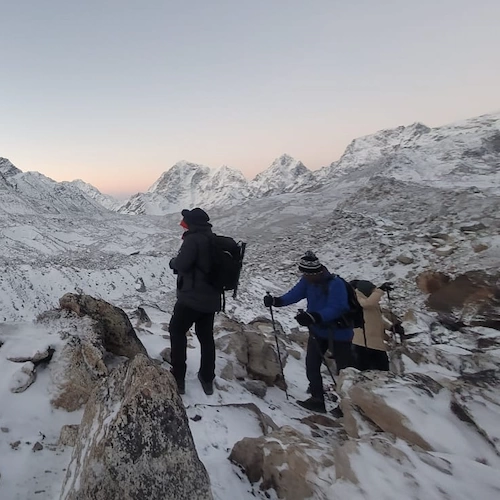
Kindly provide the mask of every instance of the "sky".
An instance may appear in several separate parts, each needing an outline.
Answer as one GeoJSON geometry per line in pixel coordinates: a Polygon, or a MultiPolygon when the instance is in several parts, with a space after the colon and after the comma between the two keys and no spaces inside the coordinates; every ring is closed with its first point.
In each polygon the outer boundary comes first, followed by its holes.
{"type": "Polygon", "coordinates": [[[330,0],[178,0],[89,0],[74,3],[63,0],[2,2],[0,40],[0,154],[23,171],[36,170],[57,181],[82,179],[106,193],[122,198],[147,189],[177,161],[186,160],[214,167],[228,165],[242,171],[249,179],[268,167],[276,157],[286,152],[314,170],[337,160],[352,139],[384,129],[419,121],[433,127],[500,109],[500,2],[496,0],[360,0],[353,2],[330,0]]]}

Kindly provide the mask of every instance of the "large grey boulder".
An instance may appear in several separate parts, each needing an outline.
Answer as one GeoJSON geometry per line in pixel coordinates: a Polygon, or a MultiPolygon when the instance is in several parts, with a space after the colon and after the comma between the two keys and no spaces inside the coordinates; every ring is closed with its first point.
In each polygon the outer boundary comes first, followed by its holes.
{"type": "Polygon", "coordinates": [[[147,352],[144,346],[137,336],[133,327],[126,313],[121,309],[101,299],[97,299],[88,295],[67,293],[59,300],[60,308],[71,311],[79,316],[88,316],[95,321],[94,329],[98,334],[103,345],[106,350],[118,356],[125,356],[131,358],[140,353],[147,355],[147,352]]]}
{"type": "Polygon", "coordinates": [[[329,483],[323,481],[319,478],[333,473],[334,464],[332,448],[320,442],[311,439],[289,426],[284,426],[267,435],[257,438],[245,438],[235,444],[229,457],[232,462],[242,467],[251,483],[260,482],[260,490],[274,489],[278,498],[289,500],[302,500],[306,498],[328,498],[327,491],[329,483]]]}
{"type": "Polygon", "coordinates": [[[107,375],[109,370],[106,364],[106,354],[111,353],[116,356],[132,358],[139,353],[147,355],[147,351],[137,336],[127,316],[123,310],[108,303],[101,299],[97,299],[88,295],[67,293],[59,300],[62,311],[50,311],[42,315],[36,320],[40,323],[45,323],[60,330],[60,335],[68,339],[65,345],[56,351],[49,366],[52,380],[56,388],[51,402],[54,407],[74,411],[80,409],[87,401],[96,384],[107,375]]]}
{"type": "Polygon", "coordinates": [[[49,366],[50,374],[54,389],[51,404],[56,408],[60,408],[71,412],[79,409],[87,402],[93,389],[103,378],[107,376],[109,371],[104,360],[104,350],[97,340],[92,336],[92,331],[87,335],[69,337],[67,343],[60,349],[56,351],[52,361],[49,366]]]}
{"type": "Polygon", "coordinates": [[[175,381],[169,372],[156,365],[147,357],[139,354],[130,361],[116,368],[95,389],[86,405],[77,440],[63,486],[60,500],[144,500],[211,500],[212,496],[208,474],[196,451],[184,407],[176,389],[175,381]]]}
{"type": "Polygon", "coordinates": [[[410,446],[422,451],[454,454],[488,463],[499,458],[494,444],[499,435],[494,424],[498,419],[500,409],[498,391],[495,387],[496,373],[479,375],[462,376],[456,381],[442,379],[442,384],[425,374],[414,372],[399,376],[386,372],[369,371],[360,372],[352,368],[342,370],[337,380],[342,409],[344,414],[344,427],[349,437],[357,439],[368,439],[381,431],[385,434],[404,441],[410,446]]]}
{"type": "Polygon", "coordinates": [[[277,386],[284,389],[285,385],[281,371],[281,365],[285,368],[288,356],[287,350],[283,340],[278,337],[283,336],[281,328],[277,324],[277,330],[279,353],[276,344],[276,337],[271,322],[260,317],[247,325],[242,325],[226,318],[222,327],[217,328],[216,348],[231,357],[233,362],[225,367],[223,375],[226,379],[230,379],[234,376],[241,378],[242,368],[244,373],[252,379],[263,381],[269,386],[277,386]]]}

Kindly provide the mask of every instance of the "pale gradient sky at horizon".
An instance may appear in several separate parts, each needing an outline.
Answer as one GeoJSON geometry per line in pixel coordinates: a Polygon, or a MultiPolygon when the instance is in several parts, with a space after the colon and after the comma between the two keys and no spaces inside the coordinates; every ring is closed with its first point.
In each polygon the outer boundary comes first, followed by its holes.
{"type": "Polygon", "coordinates": [[[420,121],[432,127],[500,109],[500,0],[421,0],[417,3],[400,0],[360,0],[356,2],[329,0],[187,0],[181,1],[87,0],[83,3],[59,0],[20,0],[1,4],[0,63],[2,78],[0,89],[0,154],[23,171],[36,170],[58,181],[82,178],[105,193],[122,196],[144,191],[179,159],[216,167],[225,164],[239,169],[249,178],[268,167],[275,158],[286,152],[303,162],[308,168],[316,169],[338,159],[351,139],[383,129],[420,121]]]}

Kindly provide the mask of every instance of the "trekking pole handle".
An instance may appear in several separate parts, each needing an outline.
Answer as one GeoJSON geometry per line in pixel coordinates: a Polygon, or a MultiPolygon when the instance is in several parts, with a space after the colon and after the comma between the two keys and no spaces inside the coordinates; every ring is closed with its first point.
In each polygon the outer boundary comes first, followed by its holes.
{"type": "MultiPolygon", "coordinates": [[[[273,330],[275,330],[275,324],[273,310],[272,305],[269,306],[271,317],[272,322],[273,330]]],[[[266,293],[267,296],[271,296],[271,294],[268,290],[266,293]]]]}
{"type": "MultiPolygon", "coordinates": [[[[268,291],[266,291],[266,295],[267,297],[271,297],[272,299],[272,296],[270,292],[268,291]]],[[[269,306],[268,306],[271,311],[272,314],[272,304],[269,306]]]]}

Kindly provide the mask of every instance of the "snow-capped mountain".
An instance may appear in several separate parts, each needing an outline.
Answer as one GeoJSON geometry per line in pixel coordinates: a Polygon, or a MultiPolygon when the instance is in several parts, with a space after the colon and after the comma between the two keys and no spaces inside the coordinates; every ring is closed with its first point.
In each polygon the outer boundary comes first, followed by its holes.
{"type": "Polygon", "coordinates": [[[118,210],[122,213],[159,215],[178,212],[185,207],[203,206],[208,209],[217,206],[227,205],[231,206],[248,199],[264,197],[289,192],[295,192],[313,189],[318,186],[313,173],[300,162],[285,154],[275,160],[269,168],[255,177],[252,181],[248,181],[240,171],[224,166],[217,169],[184,161],[178,162],[169,170],[163,173],[159,179],[150,187],[146,193],[139,193],[135,195],[118,210]]]}
{"type": "Polygon", "coordinates": [[[63,182],[60,184],[69,184],[75,186],[83,192],[89,198],[95,201],[104,207],[108,209],[113,211],[117,211],[124,202],[117,199],[109,195],[103,194],[96,188],[90,184],[85,182],[80,179],[69,182],[63,182]]]}
{"type": "Polygon", "coordinates": [[[242,173],[223,165],[218,169],[211,169],[206,166],[182,161],[177,163],[169,170],[163,173],[161,177],[150,187],[146,193],[140,193],[134,196],[118,210],[122,213],[159,215],[178,212],[186,207],[203,206],[208,208],[217,205],[232,204],[249,197],[249,188],[247,182],[242,173]]]}
{"type": "Polygon", "coordinates": [[[270,167],[256,176],[250,183],[252,197],[256,198],[278,194],[301,191],[311,189],[315,187],[317,183],[314,174],[299,161],[286,154],[284,154],[273,162],[270,167]]]}
{"type": "Polygon", "coordinates": [[[500,113],[482,116],[432,129],[419,123],[404,127],[382,131],[352,141],[339,161],[333,163],[320,174],[328,178],[338,180],[343,176],[351,181],[362,182],[376,175],[389,177],[400,180],[445,187],[452,185],[458,187],[473,186],[480,188],[500,187],[500,166],[498,155],[500,148],[500,113]]]}
{"type": "Polygon", "coordinates": [[[430,128],[420,123],[385,130],[353,140],[339,160],[315,172],[310,171],[299,161],[286,154],[276,159],[269,168],[258,174],[252,181],[247,181],[239,171],[223,167],[217,170],[183,161],[176,164],[161,176],[146,193],[137,194],[121,207],[120,212],[134,214],[164,214],[176,212],[185,207],[203,206],[208,209],[219,206],[286,193],[314,191],[332,182],[360,187],[369,183],[371,178],[377,176],[445,187],[451,183],[455,186],[489,187],[492,182],[500,187],[500,171],[498,161],[498,151],[500,147],[500,113],[495,113],[436,128],[430,128]]]}
{"type": "Polygon", "coordinates": [[[100,214],[105,211],[101,204],[89,198],[76,186],[69,183],[63,183],[57,182],[37,172],[23,172],[15,167],[10,161],[4,158],[0,158],[0,211],[11,214],[83,214],[87,215],[100,214]]]}

